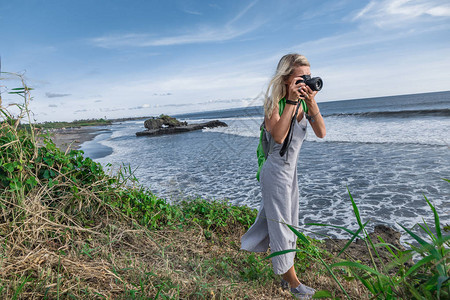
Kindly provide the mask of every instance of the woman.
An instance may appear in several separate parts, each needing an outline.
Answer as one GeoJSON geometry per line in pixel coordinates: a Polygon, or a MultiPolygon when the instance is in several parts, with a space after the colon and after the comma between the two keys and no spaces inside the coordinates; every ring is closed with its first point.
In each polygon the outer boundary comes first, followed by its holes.
{"type": "MultiPolygon", "coordinates": [[[[260,179],[262,199],[257,218],[255,222],[241,238],[241,249],[254,252],[266,252],[270,244],[271,252],[296,248],[296,236],[285,224],[298,226],[299,214],[299,195],[297,177],[297,161],[301,146],[306,134],[307,118],[316,136],[323,138],[326,133],[326,128],[315,99],[317,92],[312,90],[302,80],[302,75],[311,75],[309,61],[301,54],[289,54],[282,57],[278,64],[275,74],[271,81],[267,90],[264,104],[265,118],[265,132],[270,144],[269,154],[260,171],[260,179]],[[292,138],[284,155],[279,154],[283,143],[291,127],[292,138]],[[298,112],[296,120],[290,125],[298,105],[298,112]],[[303,100],[306,104],[307,115],[299,101],[303,100]],[[283,111],[278,109],[285,104],[283,111]]],[[[295,251],[285,254],[273,257],[272,262],[275,274],[282,275],[283,280],[289,283],[292,293],[299,298],[309,298],[314,294],[315,290],[302,284],[295,273],[294,264],[295,251]]]]}

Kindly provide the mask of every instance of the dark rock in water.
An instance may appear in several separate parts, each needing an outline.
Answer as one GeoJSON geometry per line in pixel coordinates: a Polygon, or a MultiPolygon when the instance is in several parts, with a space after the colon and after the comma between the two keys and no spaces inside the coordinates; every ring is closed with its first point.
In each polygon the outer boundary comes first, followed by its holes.
{"type": "Polygon", "coordinates": [[[181,122],[174,118],[167,115],[161,114],[158,118],[154,118],[146,120],[144,123],[144,127],[150,130],[161,128],[165,128],[162,126],[173,127],[182,126],[186,126],[188,122],[181,122]]]}
{"type": "MultiPolygon", "coordinates": [[[[401,233],[385,225],[376,225],[373,233],[369,233],[370,238],[374,244],[382,243],[381,242],[378,237],[381,237],[384,242],[392,245],[400,250],[404,251],[405,249],[400,243],[401,233]]],[[[356,238],[345,251],[340,256],[345,259],[352,258],[356,260],[360,260],[363,264],[372,266],[372,262],[364,240],[356,238]]],[[[337,254],[342,250],[349,240],[343,239],[327,239],[325,242],[325,249],[331,253],[338,255],[337,254]]],[[[383,263],[385,264],[392,261],[392,254],[384,247],[378,247],[377,250],[383,263]]],[[[371,254],[375,257],[376,265],[381,266],[380,262],[374,253],[371,254]]],[[[395,248],[391,247],[392,251],[395,253],[397,252],[395,248]]],[[[372,252],[373,251],[369,243],[372,252]]]]}
{"type": "Polygon", "coordinates": [[[186,132],[203,129],[204,128],[225,127],[229,126],[227,124],[218,120],[211,121],[203,123],[193,124],[187,124],[187,122],[181,122],[173,118],[166,115],[162,115],[158,118],[149,119],[144,122],[144,126],[148,129],[140,132],[136,132],[136,136],[154,136],[166,134],[172,134],[186,132]]]}

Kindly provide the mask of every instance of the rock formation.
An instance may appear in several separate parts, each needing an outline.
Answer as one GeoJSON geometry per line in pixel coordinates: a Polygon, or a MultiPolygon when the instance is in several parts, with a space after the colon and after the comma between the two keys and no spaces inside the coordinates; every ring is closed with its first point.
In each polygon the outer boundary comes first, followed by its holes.
{"type": "Polygon", "coordinates": [[[143,126],[149,130],[150,130],[162,128],[165,126],[169,127],[186,126],[188,122],[181,122],[174,118],[167,115],[161,114],[158,118],[154,117],[145,121],[143,126]]]}
{"type": "Polygon", "coordinates": [[[157,118],[153,118],[149,119],[144,122],[144,127],[148,129],[140,132],[136,132],[136,136],[154,136],[166,134],[171,134],[191,131],[198,130],[205,128],[223,127],[227,127],[227,124],[218,120],[203,123],[193,124],[187,124],[187,122],[181,122],[174,118],[167,115],[162,114],[157,118]]]}

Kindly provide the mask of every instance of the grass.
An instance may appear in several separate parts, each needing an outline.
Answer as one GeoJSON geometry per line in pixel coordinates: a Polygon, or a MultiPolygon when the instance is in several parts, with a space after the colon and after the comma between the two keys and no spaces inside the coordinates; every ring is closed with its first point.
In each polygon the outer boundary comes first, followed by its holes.
{"type": "MultiPolygon", "coordinates": [[[[202,198],[186,199],[175,206],[140,186],[130,169],[124,167],[115,175],[107,175],[99,164],[84,156],[82,151],[73,150],[62,153],[50,139],[44,137],[44,144],[38,145],[28,109],[31,91],[19,75],[21,87],[10,91],[22,99],[23,104],[16,104],[19,114],[14,116],[6,107],[0,107],[0,298],[12,299],[286,299],[291,295],[279,288],[279,276],[274,275],[266,253],[257,254],[240,251],[240,237],[256,219],[256,210],[243,206],[234,206],[226,201],[211,201],[202,198]],[[30,127],[20,127],[20,121],[25,118],[30,127]]],[[[296,232],[299,236],[295,265],[303,282],[323,290],[315,296],[333,298],[369,299],[374,296],[373,288],[389,292],[389,286],[364,267],[343,264],[341,260],[322,250],[321,243],[296,232]]],[[[446,283],[442,277],[434,277],[434,270],[447,272],[448,251],[444,246],[444,233],[439,229],[431,243],[418,246],[424,258],[417,268],[398,275],[408,280],[398,281],[397,288],[406,289],[408,282],[423,297],[436,294],[440,283],[440,295],[443,300],[446,283]],[[415,281],[408,281],[414,275],[415,281]]],[[[403,262],[404,257],[394,253],[394,261],[403,262]]],[[[365,225],[361,222],[357,233],[363,233],[365,225]]],[[[431,232],[425,223],[422,228],[431,232]]],[[[386,292],[376,296],[381,297],[390,293],[386,292]]],[[[434,210],[435,219],[439,218],[434,210]]]]}
{"type": "MultiPolygon", "coordinates": [[[[313,247],[306,249],[293,249],[272,253],[268,258],[293,251],[303,253],[307,253],[309,257],[321,262],[345,295],[347,299],[351,299],[349,293],[343,286],[333,270],[348,272],[347,280],[361,282],[372,299],[450,299],[449,288],[450,236],[441,230],[440,219],[436,209],[428,199],[424,197],[434,216],[434,233],[426,221],[422,224],[415,224],[427,235],[428,241],[399,223],[408,235],[417,241],[418,245],[410,245],[412,249],[402,250],[386,242],[378,235],[378,241],[372,239],[366,230],[367,221],[363,223],[358,208],[349,190],[350,198],[355,217],[359,226],[358,230],[354,232],[347,228],[339,228],[353,235],[339,253],[338,257],[347,249],[352,241],[357,237],[364,242],[371,261],[371,265],[365,265],[358,261],[352,260],[344,260],[328,264],[324,261],[317,248],[313,247]],[[392,257],[388,263],[383,262],[379,253],[381,248],[386,248],[392,257]],[[421,257],[417,262],[412,262],[412,258],[417,254],[421,257]]],[[[310,241],[293,227],[287,225],[305,245],[311,245],[310,241]]],[[[330,290],[322,290],[315,296],[323,295],[334,299],[330,290]]],[[[312,225],[336,227],[330,224],[309,224],[312,225]]]]}
{"type": "Polygon", "coordinates": [[[109,120],[101,118],[99,119],[87,119],[77,120],[70,122],[47,122],[39,123],[34,125],[35,128],[44,129],[54,129],[69,128],[76,127],[95,126],[99,126],[110,125],[114,122],[111,120],[109,120]]]}

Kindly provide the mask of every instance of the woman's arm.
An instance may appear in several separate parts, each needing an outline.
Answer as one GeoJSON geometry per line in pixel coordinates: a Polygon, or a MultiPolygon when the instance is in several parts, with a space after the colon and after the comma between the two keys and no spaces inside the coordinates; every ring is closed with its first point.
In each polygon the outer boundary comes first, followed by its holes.
{"type": "Polygon", "coordinates": [[[325,124],[320,112],[316,101],[315,100],[315,96],[317,93],[317,91],[313,91],[307,86],[302,86],[302,90],[301,92],[302,96],[305,100],[306,104],[308,108],[308,115],[312,118],[309,122],[316,136],[320,138],[324,138],[326,134],[326,129],[325,124]]]}
{"type": "MultiPolygon", "coordinates": [[[[270,132],[276,143],[282,144],[288,133],[292,118],[295,111],[296,107],[295,105],[286,104],[281,117],[278,112],[279,111],[278,102],[270,118],[265,117],[265,123],[266,129],[270,132]]],[[[295,77],[291,79],[291,80],[287,90],[286,100],[293,100],[297,101],[300,97],[299,87],[305,84],[303,83],[296,84],[297,80],[302,79],[301,77],[295,77]]]]}
{"type": "Polygon", "coordinates": [[[265,119],[265,124],[266,128],[270,133],[274,139],[277,144],[282,144],[288,133],[292,117],[295,111],[296,106],[286,104],[281,117],[278,112],[279,109],[278,104],[275,108],[270,119],[269,120],[266,115],[265,119]]]}

